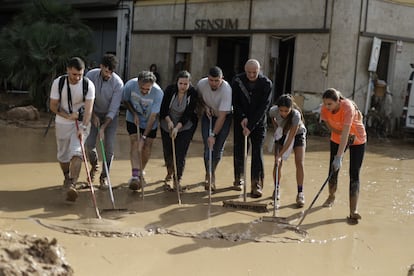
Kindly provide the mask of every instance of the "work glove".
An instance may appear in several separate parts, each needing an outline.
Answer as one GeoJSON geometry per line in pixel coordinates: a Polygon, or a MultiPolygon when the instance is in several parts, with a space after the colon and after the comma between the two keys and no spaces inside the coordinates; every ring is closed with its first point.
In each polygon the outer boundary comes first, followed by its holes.
{"type": "Polygon", "coordinates": [[[342,164],[342,156],[335,156],[333,161],[332,164],[332,168],[335,170],[333,171],[337,171],[341,168],[342,164]]]}
{"type": "Polygon", "coordinates": [[[171,138],[175,139],[177,135],[178,131],[178,129],[177,128],[173,128],[171,131],[171,138]]]}

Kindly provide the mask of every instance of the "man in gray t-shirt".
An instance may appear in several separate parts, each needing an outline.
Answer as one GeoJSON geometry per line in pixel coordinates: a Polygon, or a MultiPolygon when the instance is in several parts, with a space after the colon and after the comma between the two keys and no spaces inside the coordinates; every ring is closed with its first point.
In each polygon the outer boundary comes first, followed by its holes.
{"type": "Polygon", "coordinates": [[[213,192],[215,189],[215,170],[222,156],[224,149],[224,145],[230,130],[231,122],[232,89],[228,82],[223,79],[223,72],[219,67],[215,66],[210,69],[207,77],[200,80],[197,85],[197,89],[203,106],[203,114],[201,120],[201,126],[204,145],[204,160],[206,172],[205,185],[205,189],[208,190],[210,181],[209,176],[209,151],[212,150],[212,165],[211,170],[212,174],[211,183],[211,188],[213,192]]]}

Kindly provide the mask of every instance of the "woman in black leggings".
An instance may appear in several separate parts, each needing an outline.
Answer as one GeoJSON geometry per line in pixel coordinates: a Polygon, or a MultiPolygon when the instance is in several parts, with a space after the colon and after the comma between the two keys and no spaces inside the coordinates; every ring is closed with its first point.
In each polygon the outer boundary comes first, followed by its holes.
{"type": "Polygon", "coordinates": [[[357,210],[360,182],[359,177],[365,151],[366,137],[366,133],[362,118],[362,115],[357,106],[354,102],[348,99],[344,98],[340,92],[333,88],[329,88],[322,94],[323,104],[321,110],[321,118],[325,123],[331,132],[330,143],[330,162],[329,173],[331,177],[329,179],[329,197],[322,206],[331,207],[334,203],[337,186],[338,172],[342,165],[342,161],[345,150],[349,146],[350,160],[350,166],[349,173],[350,177],[349,200],[350,214],[347,221],[352,224],[357,224],[361,217],[357,210]]]}

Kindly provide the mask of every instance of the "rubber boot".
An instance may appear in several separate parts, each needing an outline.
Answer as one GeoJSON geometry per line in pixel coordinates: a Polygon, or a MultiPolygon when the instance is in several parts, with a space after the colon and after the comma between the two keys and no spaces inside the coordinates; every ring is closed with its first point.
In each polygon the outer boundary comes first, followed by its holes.
{"type": "Polygon", "coordinates": [[[357,210],[358,198],[358,193],[357,193],[354,195],[350,196],[350,200],[349,204],[350,210],[350,216],[349,214],[348,220],[349,224],[357,224],[360,219],[362,218],[358,212],[357,210]]]}
{"type": "Polygon", "coordinates": [[[335,199],[335,195],[337,188],[337,183],[329,183],[329,195],[325,202],[323,203],[323,207],[332,207],[334,203],[335,199]]]}

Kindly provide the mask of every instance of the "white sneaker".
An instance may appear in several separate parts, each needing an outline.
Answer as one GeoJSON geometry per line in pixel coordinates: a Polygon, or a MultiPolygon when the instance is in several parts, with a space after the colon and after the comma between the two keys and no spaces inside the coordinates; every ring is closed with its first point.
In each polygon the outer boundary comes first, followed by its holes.
{"type": "Polygon", "coordinates": [[[297,194],[296,201],[297,207],[299,208],[303,207],[305,203],[305,199],[304,194],[305,193],[301,192],[297,194]]]}

